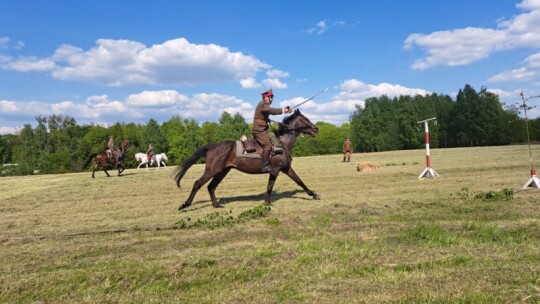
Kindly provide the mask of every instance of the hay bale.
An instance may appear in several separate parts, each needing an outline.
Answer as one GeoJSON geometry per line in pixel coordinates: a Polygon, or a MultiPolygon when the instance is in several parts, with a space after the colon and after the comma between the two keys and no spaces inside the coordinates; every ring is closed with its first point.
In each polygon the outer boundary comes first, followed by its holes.
{"type": "Polygon", "coordinates": [[[372,162],[361,162],[357,164],[357,171],[362,172],[368,172],[377,170],[380,167],[378,163],[372,162]]]}

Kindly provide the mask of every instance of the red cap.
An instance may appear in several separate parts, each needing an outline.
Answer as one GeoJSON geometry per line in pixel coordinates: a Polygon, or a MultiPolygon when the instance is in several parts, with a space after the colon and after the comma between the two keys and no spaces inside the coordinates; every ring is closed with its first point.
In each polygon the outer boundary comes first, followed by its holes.
{"type": "Polygon", "coordinates": [[[264,92],[261,94],[263,98],[269,96],[274,96],[272,89],[268,90],[264,92]]]}

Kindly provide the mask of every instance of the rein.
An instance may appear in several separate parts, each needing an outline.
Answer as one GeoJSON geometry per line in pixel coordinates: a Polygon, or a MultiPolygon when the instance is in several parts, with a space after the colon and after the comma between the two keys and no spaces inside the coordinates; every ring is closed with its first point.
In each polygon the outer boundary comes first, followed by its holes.
{"type": "MultiPolygon", "coordinates": [[[[287,124],[273,120],[269,120],[269,121],[280,125],[281,126],[287,127],[289,129],[293,131],[297,131],[309,128],[308,126],[298,127],[299,128],[294,128],[287,124]]],[[[270,127],[275,134],[276,132],[273,128],[271,124],[270,127]]]]}

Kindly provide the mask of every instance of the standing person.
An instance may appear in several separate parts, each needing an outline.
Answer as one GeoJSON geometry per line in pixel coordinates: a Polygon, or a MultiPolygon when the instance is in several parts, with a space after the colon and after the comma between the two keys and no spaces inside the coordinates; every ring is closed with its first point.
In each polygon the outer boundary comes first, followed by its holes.
{"type": "Polygon", "coordinates": [[[151,162],[152,158],[155,154],[154,153],[154,145],[150,143],[147,151],[146,154],[148,162],[151,162]]]}
{"type": "Polygon", "coordinates": [[[255,110],[252,130],[252,134],[259,144],[263,147],[261,172],[270,172],[270,156],[272,149],[272,145],[268,130],[269,129],[268,124],[270,122],[269,115],[273,115],[286,114],[291,112],[291,109],[288,105],[285,109],[269,107],[273,100],[274,95],[271,89],[262,93],[262,100],[258,104],[255,110]]]}
{"type": "Polygon", "coordinates": [[[344,155],[343,158],[343,162],[348,161],[346,162],[350,162],[350,158],[353,151],[353,147],[349,137],[346,137],[346,138],[343,144],[343,151],[344,155]]]}

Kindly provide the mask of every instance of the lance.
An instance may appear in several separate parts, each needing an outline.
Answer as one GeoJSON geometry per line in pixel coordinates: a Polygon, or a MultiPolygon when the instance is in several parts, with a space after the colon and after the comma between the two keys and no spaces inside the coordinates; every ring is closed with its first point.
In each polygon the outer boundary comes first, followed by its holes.
{"type": "Polygon", "coordinates": [[[292,109],[296,108],[309,101],[313,99],[327,90],[329,89],[327,88],[326,88],[322,90],[313,96],[308,99],[307,99],[304,101],[290,108],[292,109]]]}

